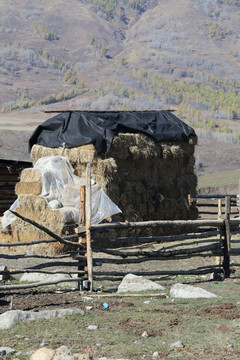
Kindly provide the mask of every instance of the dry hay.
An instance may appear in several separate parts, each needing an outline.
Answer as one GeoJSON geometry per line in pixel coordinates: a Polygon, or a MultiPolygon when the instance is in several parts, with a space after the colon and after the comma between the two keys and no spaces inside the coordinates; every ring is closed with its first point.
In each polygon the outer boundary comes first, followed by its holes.
{"type": "Polygon", "coordinates": [[[31,154],[35,163],[39,157],[60,154],[68,157],[73,167],[76,174],[81,177],[85,177],[86,163],[90,162],[92,177],[104,190],[115,203],[119,206],[123,213],[114,217],[114,219],[131,221],[135,220],[174,219],[186,219],[194,217],[188,212],[191,211],[186,200],[189,193],[193,198],[196,194],[197,178],[194,172],[194,145],[187,143],[157,143],[147,136],[140,133],[134,134],[124,133],[120,133],[113,139],[111,148],[106,159],[105,155],[97,155],[95,148],[92,144],[68,149],[59,148],[57,149],[45,148],[39,145],[34,145],[31,154]]]}
{"type": "MultiPolygon", "coordinates": [[[[75,174],[81,177],[85,177],[86,163],[91,163],[91,169],[92,177],[118,206],[122,210],[122,214],[115,215],[112,221],[136,221],[178,219],[192,219],[197,217],[197,207],[188,205],[188,193],[192,197],[196,196],[197,178],[194,172],[194,145],[190,143],[157,143],[144,134],[136,134],[120,133],[113,140],[110,152],[106,155],[98,155],[93,145],[91,144],[73,148],[48,148],[38,145],[34,145],[31,153],[34,163],[41,157],[57,155],[65,156],[69,159],[75,174]]],[[[16,189],[18,193],[19,203],[18,213],[31,218],[47,227],[54,232],[61,236],[68,233],[74,233],[74,224],[66,224],[64,219],[59,210],[50,210],[44,198],[38,195],[37,183],[41,184],[39,172],[24,170],[21,176],[21,182],[16,189]],[[26,188],[31,186],[31,194],[28,194],[26,188]]],[[[48,237],[43,233],[35,229],[18,219],[12,226],[12,239],[19,241],[28,241],[48,237]]],[[[160,234],[159,230],[150,229],[140,230],[125,229],[115,235],[120,236],[140,236],[160,234]]],[[[38,251],[47,252],[60,252],[64,250],[63,246],[59,243],[52,245],[39,246],[38,251]]],[[[165,229],[164,234],[169,233],[170,229],[165,229]]]]}
{"type": "Polygon", "coordinates": [[[23,182],[38,182],[42,183],[42,175],[40,170],[38,169],[26,168],[21,172],[20,181],[23,182]]]}
{"type": "Polygon", "coordinates": [[[21,182],[17,183],[15,187],[15,191],[16,195],[25,194],[27,194],[40,195],[42,191],[42,184],[37,181],[33,181],[35,182],[21,182]]]}

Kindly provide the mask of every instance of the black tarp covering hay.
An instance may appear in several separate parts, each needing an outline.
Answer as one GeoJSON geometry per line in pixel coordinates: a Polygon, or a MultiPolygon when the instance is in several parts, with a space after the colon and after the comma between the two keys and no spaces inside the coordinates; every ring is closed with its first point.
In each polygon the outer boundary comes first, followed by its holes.
{"type": "Polygon", "coordinates": [[[53,155],[63,155],[68,157],[78,176],[84,176],[86,164],[91,162],[92,177],[104,190],[112,200],[123,212],[114,219],[121,221],[124,220],[133,221],[165,219],[192,219],[197,217],[197,212],[195,206],[188,206],[188,193],[193,197],[196,196],[197,178],[194,172],[194,145],[197,141],[197,137],[193,129],[179,119],[171,111],[115,112],[89,112],[77,111],[75,112],[64,112],[47,120],[34,131],[29,143],[34,163],[41,157],[53,155]]]}
{"type": "Polygon", "coordinates": [[[49,119],[39,126],[32,135],[29,141],[29,150],[35,144],[53,148],[60,147],[64,144],[65,147],[70,148],[88,144],[93,144],[98,154],[109,153],[113,138],[120,133],[142,133],[147,135],[157,142],[189,142],[189,138],[196,139],[196,135],[194,130],[178,118],[170,111],[141,111],[129,112],[125,111],[115,112],[91,112],[75,111],[73,112],[64,112],[49,119]]]}

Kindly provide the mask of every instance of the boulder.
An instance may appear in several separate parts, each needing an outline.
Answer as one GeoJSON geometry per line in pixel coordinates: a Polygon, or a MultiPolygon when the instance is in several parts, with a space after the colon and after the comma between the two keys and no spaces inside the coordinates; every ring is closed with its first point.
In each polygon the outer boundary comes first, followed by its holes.
{"type": "Polygon", "coordinates": [[[164,287],[156,283],[141,276],[137,276],[132,274],[127,274],[123,279],[118,288],[118,293],[132,292],[136,292],[154,290],[161,290],[161,291],[165,289],[164,287]]]}
{"type": "Polygon", "coordinates": [[[37,312],[26,311],[16,310],[11,310],[4,313],[0,315],[0,329],[7,329],[11,327],[13,325],[18,322],[23,322],[33,320],[42,319],[57,318],[66,316],[74,314],[78,314],[83,315],[84,311],[74,308],[70,309],[48,310],[41,311],[37,312]]]}
{"type": "Polygon", "coordinates": [[[178,284],[173,285],[170,290],[170,294],[172,297],[179,298],[214,298],[218,296],[205,290],[201,288],[184,284],[176,283],[178,284]]]}
{"type": "Polygon", "coordinates": [[[54,356],[55,352],[55,351],[49,348],[43,347],[37,350],[31,355],[30,360],[52,360],[54,356]]]}

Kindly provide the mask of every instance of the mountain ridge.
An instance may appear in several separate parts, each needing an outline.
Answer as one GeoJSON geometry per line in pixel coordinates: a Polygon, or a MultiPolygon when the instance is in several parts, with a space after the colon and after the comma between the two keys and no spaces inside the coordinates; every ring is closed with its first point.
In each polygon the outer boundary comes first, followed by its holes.
{"type": "Polygon", "coordinates": [[[147,1],[141,0],[122,0],[109,2],[105,0],[72,0],[66,4],[63,0],[54,0],[50,2],[43,0],[31,1],[23,0],[21,4],[5,0],[0,3],[1,18],[0,37],[0,82],[1,114],[21,112],[30,119],[33,114],[39,113],[44,109],[134,110],[171,108],[176,110],[178,116],[195,128],[207,133],[215,132],[232,134],[232,141],[240,142],[240,61],[238,20],[240,13],[240,2],[236,0],[204,0],[199,1],[185,0],[180,2],[176,0],[147,1]]]}

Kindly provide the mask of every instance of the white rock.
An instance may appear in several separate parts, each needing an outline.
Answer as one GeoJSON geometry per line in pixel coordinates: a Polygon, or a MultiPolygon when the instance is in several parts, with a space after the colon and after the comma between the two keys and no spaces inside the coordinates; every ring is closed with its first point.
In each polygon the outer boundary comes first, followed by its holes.
{"type": "Polygon", "coordinates": [[[93,306],[85,306],[85,308],[88,312],[89,311],[93,309],[93,306]]]}
{"type": "Polygon", "coordinates": [[[27,311],[15,310],[11,310],[1,314],[0,317],[0,329],[7,329],[11,327],[13,325],[18,322],[23,322],[32,320],[43,319],[56,318],[63,317],[74,314],[79,314],[83,315],[84,313],[81,309],[71,308],[69,309],[47,310],[36,312],[27,311]]]}
{"type": "Polygon", "coordinates": [[[71,278],[71,276],[67,274],[47,274],[35,272],[33,273],[25,273],[21,276],[20,281],[23,282],[37,282],[48,281],[52,281],[63,280],[71,278]]]}
{"type": "Polygon", "coordinates": [[[62,203],[55,199],[56,200],[51,200],[48,204],[49,207],[54,210],[54,209],[58,209],[63,207],[62,203]]]}
{"type": "Polygon", "coordinates": [[[162,286],[156,283],[141,276],[137,276],[132,274],[127,274],[123,279],[118,288],[118,293],[133,292],[145,291],[150,290],[163,290],[166,289],[162,286]]]}
{"type": "Polygon", "coordinates": [[[143,339],[144,338],[148,338],[149,336],[147,332],[148,331],[144,331],[142,334],[143,339]]]}
{"type": "Polygon", "coordinates": [[[62,280],[67,280],[73,278],[68,274],[46,274],[35,272],[33,273],[25,273],[21,276],[20,281],[23,282],[27,282],[31,283],[38,282],[42,282],[61,281],[58,286],[67,286],[76,287],[77,285],[77,281],[75,282],[65,282],[62,280]]]}
{"type": "Polygon", "coordinates": [[[140,340],[135,340],[134,343],[138,345],[142,345],[142,341],[140,340]]]}
{"type": "Polygon", "coordinates": [[[151,302],[149,301],[144,301],[144,304],[149,304],[151,302]]]}
{"type": "MultiPolygon", "coordinates": [[[[39,345],[42,347],[46,347],[50,345],[49,344],[45,342],[43,342],[39,345]]],[[[29,340],[30,340],[30,339],[29,338],[29,340]]]]}
{"type": "Polygon", "coordinates": [[[41,348],[37,350],[31,355],[30,360],[52,360],[55,353],[54,350],[44,347],[41,348]]]}
{"type": "Polygon", "coordinates": [[[97,330],[98,328],[98,326],[96,325],[89,325],[88,328],[88,330],[92,331],[93,330],[97,330]]]}
{"type": "Polygon", "coordinates": [[[4,356],[8,354],[15,354],[16,352],[17,351],[9,347],[0,347],[0,356],[4,356]]]}
{"type": "Polygon", "coordinates": [[[172,297],[179,298],[215,298],[218,296],[205,290],[201,288],[183,284],[178,283],[174,285],[173,285],[170,290],[170,294],[172,297]]]}
{"type": "Polygon", "coordinates": [[[82,296],[82,300],[85,301],[90,301],[94,299],[91,297],[84,296],[83,298],[82,296]]]}
{"type": "Polygon", "coordinates": [[[155,351],[152,355],[153,358],[155,358],[161,355],[160,354],[158,351],[155,351]]]}
{"type": "Polygon", "coordinates": [[[170,348],[184,348],[185,347],[183,343],[180,341],[178,341],[170,344],[170,348]]]}
{"type": "Polygon", "coordinates": [[[55,354],[53,358],[53,360],[73,360],[72,354],[69,348],[64,345],[62,346],[57,349],[56,348],[55,354]]]}

